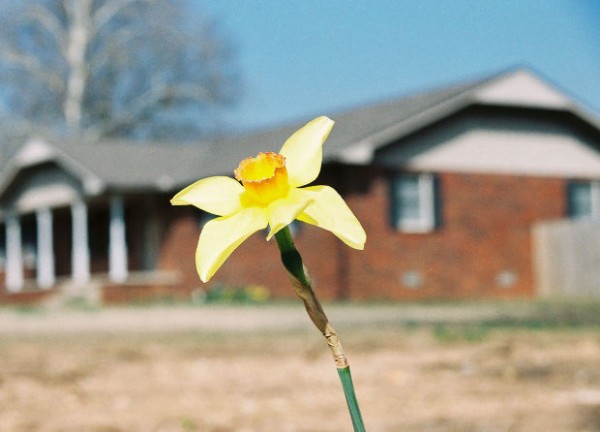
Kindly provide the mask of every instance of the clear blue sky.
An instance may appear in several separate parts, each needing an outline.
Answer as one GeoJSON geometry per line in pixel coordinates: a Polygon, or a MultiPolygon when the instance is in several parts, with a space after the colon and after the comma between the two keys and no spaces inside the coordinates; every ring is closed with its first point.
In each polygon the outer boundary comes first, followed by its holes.
{"type": "Polygon", "coordinates": [[[227,115],[228,123],[235,128],[250,129],[279,124],[321,114],[331,114],[341,109],[421,91],[443,85],[481,77],[521,64],[530,66],[600,116],[600,1],[592,0],[195,0],[200,10],[218,20],[222,28],[236,44],[244,91],[240,104],[227,115]]]}

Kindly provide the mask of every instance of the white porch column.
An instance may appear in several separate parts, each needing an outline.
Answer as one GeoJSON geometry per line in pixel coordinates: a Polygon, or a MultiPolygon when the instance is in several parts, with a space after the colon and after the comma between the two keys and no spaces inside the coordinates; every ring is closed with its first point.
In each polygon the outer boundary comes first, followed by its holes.
{"type": "Polygon", "coordinates": [[[111,280],[115,282],[122,282],[126,280],[128,271],[128,262],[124,210],[124,206],[122,196],[111,196],[110,205],[109,247],[109,275],[111,280]]]}
{"type": "Polygon", "coordinates": [[[40,288],[49,288],[53,286],[55,282],[55,263],[53,245],[53,234],[52,230],[53,224],[52,211],[48,208],[43,208],[36,211],[37,229],[37,283],[40,288]]]}
{"type": "Polygon", "coordinates": [[[23,256],[22,251],[21,228],[19,217],[15,214],[8,214],[5,221],[6,229],[6,286],[9,291],[16,292],[22,289],[24,280],[23,269],[23,256]]]}
{"type": "Polygon", "coordinates": [[[77,283],[84,284],[88,282],[90,278],[90,256],[88,240],[88,232],[87,209],[86,204],[82,201],[76,201],[71,205],[72,221],[72,274],[73,280],[77,283]]]}

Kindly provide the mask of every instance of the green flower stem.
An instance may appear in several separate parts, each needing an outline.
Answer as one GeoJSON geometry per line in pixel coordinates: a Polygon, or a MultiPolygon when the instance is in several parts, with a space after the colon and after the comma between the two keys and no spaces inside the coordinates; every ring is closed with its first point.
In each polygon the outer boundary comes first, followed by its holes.
{"type": "Polygon", "coordinates": [[[301,299],[310,318],[325,338],[333,356],[342,385],[355,432],[364,432],[365,429],[355,393],[348,362],[336,333],[330,324],[322,307],[312,288],[312,283],[301,257],[294,244],[289,228],[287,226],[274,235],[281,253],[281,259],[292,280],[297,296],[301,299]]]}
{"type": "Polygon", "coordinates": [[[290,274],[290,275],[303,284],[309,286],[310,282],[305,271],[302,259],[293,242],[292,236],[288,226],[286,226],[274,235],[281,253],[281,259],[286,269],[290,274]]]}
{"type": "Polygon", "coordinates": [[[359,406],[356,397],[352,380],[351,372],[349,367],[337,369],[343,388],[353,425],[354,431],[364,432],[365,430],[359,406]]]}

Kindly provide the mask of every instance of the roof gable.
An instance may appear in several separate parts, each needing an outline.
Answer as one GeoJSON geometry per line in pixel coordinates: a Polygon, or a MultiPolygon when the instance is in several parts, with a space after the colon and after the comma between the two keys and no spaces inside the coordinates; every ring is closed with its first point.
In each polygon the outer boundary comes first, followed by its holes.
{"type": "Polygon", "coordinates": [[[0,197],[0,206],[4,209],[9,209],[22,213],[32,212],[41,207],[59,207],[68,205],[82,195],[82,185],[81,180],[53,162],[48,162],[28,166],[19,171],[4,188],[0,197]]]}
{"type": "Polygon", "coordinates": [[[219,164],[207,157],[215,150],[208,145],[193,146],[148,144],[125,142],[103,142],[92,144],[88,143],[58,142],[39,139],[32,139],[23,145],[15,154],[0,174],[0,198],[20,173],[30,167],[52,163],[80,182],[82,186],[82,193],[86,195],[96,195],[108,190],[148,190],[171,191],[201,177],[203,172],[211,173],[219,168],[219,164]]]}
{"type": "MultiPolygon", "coordinates": [[[[438,92],[428,92],[416,98],[417,102],[423,100],[431,102],[422,106],[417,110],[400,110],[391,104],[388,108],[396,111],[396,120],[383,127],[371,128],[374,132],[354,142],[349,141],[347,146],[339,151],[339,159],[346,163],[365,164],[371,163],[377,150],[425,128],[437,123],[473,106],[503,106],[507,108],[552,111],[575,116],[596,130],[600,131],[600,123],[597,118],[578,105],[565,94],[547,83],[527,69],[519,69],[461,86],[447,88],[440,98],[438,92]]],[[[346,116],[345,120],[351,123],[359,120],[361,114],[359,110],[346,116]]],[[[411,104],[411,99],[403,99],[398,104],[411,104]]],[[[373,118],[373,125],[378,124],[378,118],[373,118]]],[[[394,114],[387,113],[388,118],[394,114]]]]}
{"type": "Polygon", "coordinates": [[[526,69],[520,69],[502,76],[477,90],[473,96],[474,100],[481,103],[492,104],[528,107],[536,107],[546,109],[567,109],[572,105],[572,101],[561,92],[557,90],[526,69]]]}
{"type": "Polygon", "coordinates": [[[20,166],[27,166],[32,165],[52,159],[56,156],[56,152],[54,148],[45,141],[38,139],[34,139],[27,142],[16,154],[13,160],[13,163],[20,166]]]}
{"type": "MultiPolygon", "coordinates": [[[[0,200],[7,198],[7,194],[11,195],[11,190],[22,188],[20,177],[22,173],[29,171],[33,168],[51,165],[55,167],[49,177],[51,183],[61,183],[59,171],[63,171],[65,178],[71,178],[76,182],[80,183],[82,192],[93,195],[99,193],[104,187],[103,182],[83,165],[64,154],[55,146],[46,141],[37,138],[29,141],[20,148],[2,171],[0,178],[0,200]]],[[[44,195],[43,188],[44,180],[40,180],[33,188],[37,189],[36,195],[30,190],[26,191],[29,196],[36,196],[38,200],[44,195]]],[[[63,190],[70,189],[68,193],[63,191],[62,195],[71,197],[73,189],[67,187],[63,190]]],[[[30,207],[31,199],[28,199],[26,207],[30,207]]],[[[25,189],[32,189],[32,185],[28,184],[25,189]]],[[[21,193],[25,193],[24,189],[21,193]]]]}
{"type": "Polygon", "coordinates": [[[530,116],[522,115],[506,109],[492,109],[493,113],[474,108],[405,140],[397,145],[390,145],[377,152],[375,159],[381,165],[426,172],[458,172],[582,178],[600,178],[600,153],[596,142],[597,134],[590,134],[578,129],[571,121],[563,121],[550,113],[530,116]]]}

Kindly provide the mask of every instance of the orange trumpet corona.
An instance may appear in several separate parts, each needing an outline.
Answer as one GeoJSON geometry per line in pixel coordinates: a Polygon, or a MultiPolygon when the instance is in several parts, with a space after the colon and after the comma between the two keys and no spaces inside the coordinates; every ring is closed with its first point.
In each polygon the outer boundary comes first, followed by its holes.
{"type": "Polygon", "coordinates": [[[239,165],[234,171],[235,178],[242,183],[249,196],[258,203],[265,205],[277,199],[284,197],[288,192],[290,187],[288,177],[284,156],[273,152],[260,153],[255,157],[247,158],[241,161],[239,165]]]}

